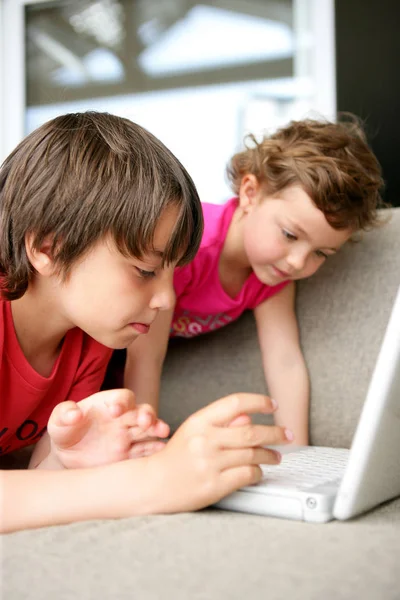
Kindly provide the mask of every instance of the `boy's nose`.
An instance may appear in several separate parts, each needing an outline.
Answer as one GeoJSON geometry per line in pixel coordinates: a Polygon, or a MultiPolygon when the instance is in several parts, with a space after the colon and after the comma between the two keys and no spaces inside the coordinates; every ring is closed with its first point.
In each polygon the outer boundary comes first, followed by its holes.
{"type": "Polygon", "coordinates": [[[175,294],[172,283],[168,285],[164,285],[162,289],[157,290],[153,295],[150,302],[150,308],[158,310],[167,310],[171,309],[174,305],[175,301],[175,294]]]}

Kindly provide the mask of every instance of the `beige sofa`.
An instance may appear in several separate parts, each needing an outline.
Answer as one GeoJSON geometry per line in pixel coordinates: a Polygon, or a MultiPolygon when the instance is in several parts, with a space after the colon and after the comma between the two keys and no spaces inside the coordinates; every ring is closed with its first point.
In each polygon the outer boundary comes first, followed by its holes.
{"type": "MultiPolygon", "coordinates": [[[[2,538],[2,597],[7,600],[56,599],[214,600],[286,599],[303,600],[400,600],[400,499],[396,499],[352,521],[318,525],[208,509],[195,513],[76,524],[8,535],[2,538]]],[[[312,380],[311,437],[313,444],[349,447],[357,422],[393,300],[400,282],[400,209],[394,209],[388,225],[366,235],[359,244],[347,247],[329,261],[316,276],[299,284],[298,309],[303,345],[312,380]]],[[[187,341],[179,341],[170,347],[163,380],[162,415],[175,429],[185,417],[205,403],[234,391],[259,391],[265,389],[253,317],[248,314],[218,333],[187,341]]]]}

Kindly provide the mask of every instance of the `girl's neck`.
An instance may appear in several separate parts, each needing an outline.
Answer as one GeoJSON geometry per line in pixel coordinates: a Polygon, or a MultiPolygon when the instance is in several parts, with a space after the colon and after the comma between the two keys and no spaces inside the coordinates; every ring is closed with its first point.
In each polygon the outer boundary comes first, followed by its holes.
{"type": "Polygon", "coordinates": [[[251,270],[250,264],[248,260],[244,245],[244,237],[243,230],[245,217],[240,207],[237,207],[234,213],[229,227],[226,236],[221,254],[221,259],[226,265],[230,265],[231,269],[244,270],[251,270]]]}
{"type": "Polygon", "coordinates": [[[240,208],[237,208],[234,214],[225,239],[218,266],[220,282],[225,291],[230,297],[235,298],[239,293],[252,270],[245,251],[243,240],[243,225],[244,221],[243,214],[240,208]]]}

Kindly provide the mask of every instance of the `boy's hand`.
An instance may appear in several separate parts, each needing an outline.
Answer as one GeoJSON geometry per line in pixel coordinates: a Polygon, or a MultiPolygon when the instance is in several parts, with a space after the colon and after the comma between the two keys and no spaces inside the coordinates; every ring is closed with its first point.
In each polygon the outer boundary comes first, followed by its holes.
{"type": "Polygon", "coordinates": [[[213,503],[241,487],[256,483],[262,478],[261,464],[278,464],[281,458],[278,452],[263,446],[288,443],[292,438],[291,432],[280,427],[251,424],[244,415],[248,413],[272,413],[276,407],[268,397],[254,394],[235,394],[214,402],[188,418],[177,431],[161,452],[148,459],[148,472],[155,469],[152,473],[158,489],[157,496],[162,498],[162,505],[155,507],[155,512],[171,512],[195,510],[213,503]]]}
{"type": "Polygon", "coordinates": [[[56,406],[51,415],[47,428],[51,442],[51,454],[66,468],[78,468],[99,466],[126,459],[149,455],[163,448],[165,443],[158,439],[146,440],[146,438],[166,438],[169,434],[169,426],[156,417],[154,409],[148,405],[136,405],[134,394],[126,389],[99,392],[77,403],[70,401],[64,402],[56,406]]]}

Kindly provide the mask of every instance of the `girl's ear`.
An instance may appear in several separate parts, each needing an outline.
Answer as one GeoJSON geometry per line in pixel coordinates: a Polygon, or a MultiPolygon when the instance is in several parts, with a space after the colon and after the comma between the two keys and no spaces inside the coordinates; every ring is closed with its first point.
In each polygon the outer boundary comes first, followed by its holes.
{"type": "Polygon", "coordinates": [[[34,248],[33,244],[34,240],[34,234],[28,232],[25,237],[25,247],[28,258],[31,264],[38,273],[47,276],[53,274],[53,261],[51,255],[51,248],[52,242],[50,237],[45,238],[39,249],[34,248]]]}
{"type": "Polygon", "coordinates": [[[256,176],[252,174],[246,174],[241,181],[239,192],[239,204],[242,209],[244,213],[250,212],[253,207],[257,205],[259,199],[260,189],[260,185],[256,176]]]}

